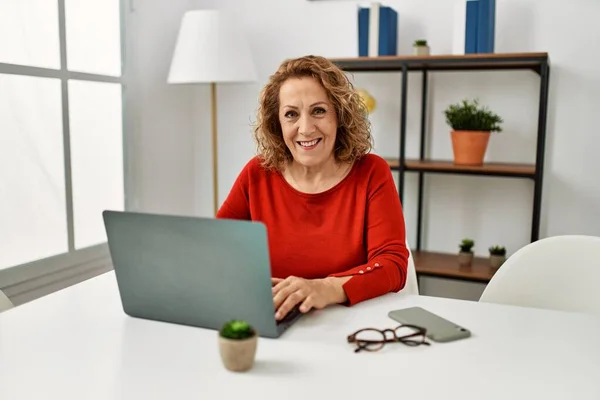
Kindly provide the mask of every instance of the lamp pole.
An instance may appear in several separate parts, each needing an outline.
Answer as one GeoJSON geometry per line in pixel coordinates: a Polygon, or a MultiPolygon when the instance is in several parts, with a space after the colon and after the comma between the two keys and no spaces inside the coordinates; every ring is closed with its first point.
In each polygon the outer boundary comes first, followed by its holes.
{"type": "Polygon", "coordinates": [[[217,95],[216,90],[217,90],[215,81],[210,83],[211,89],[211,109],[212,131],[212,150],[213,172],[213,194],[214,212],[214,216],[216,216],[218,209],[218,144],[217,121],[217,95]]]}

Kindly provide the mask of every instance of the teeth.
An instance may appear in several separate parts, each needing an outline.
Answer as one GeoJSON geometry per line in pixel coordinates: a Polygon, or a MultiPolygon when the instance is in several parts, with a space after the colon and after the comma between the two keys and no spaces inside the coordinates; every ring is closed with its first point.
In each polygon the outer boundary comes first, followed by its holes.
{"type": "Polygon", "coordinates": [[[309,147],[315,145],[318,141],[318,139],[308,142],[299,142],[301,145],[305,147],[309,147]]]}

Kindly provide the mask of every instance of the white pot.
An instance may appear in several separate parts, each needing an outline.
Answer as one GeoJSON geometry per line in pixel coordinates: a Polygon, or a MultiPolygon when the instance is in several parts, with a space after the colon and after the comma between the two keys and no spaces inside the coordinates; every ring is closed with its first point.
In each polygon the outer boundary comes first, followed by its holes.
{"type": "Polygon", "coordinates": [[[416,55],[428,55],[430,54],[430,50],[429,46],[413,46],[415,56],[416,55]]]}

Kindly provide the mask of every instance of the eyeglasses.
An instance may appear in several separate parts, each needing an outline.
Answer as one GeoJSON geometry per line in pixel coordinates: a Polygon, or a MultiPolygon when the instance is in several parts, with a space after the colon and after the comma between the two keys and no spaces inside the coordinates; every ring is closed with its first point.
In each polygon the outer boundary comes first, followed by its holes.
{"type": "Polygon", "coordinates": [[[387,343],[394,343],[399,342],[408,346],[431,345],[426,340],[426,329],[418,326],[410,325],[400,325],[393,329],[387,329],[381,330],[373,328],[365,328],[357,331],[347,337],[348,343],[356,343],[357,347],[354,352],[359,352],[363,350],[374,352],[380,350],[387,343]],[[388,337],[388,332],[392,337],[388,337]]]}

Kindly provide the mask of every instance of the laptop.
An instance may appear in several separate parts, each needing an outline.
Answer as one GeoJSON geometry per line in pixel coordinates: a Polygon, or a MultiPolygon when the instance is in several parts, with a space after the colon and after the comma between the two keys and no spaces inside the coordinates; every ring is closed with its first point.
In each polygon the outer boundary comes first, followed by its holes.
{"type": "Polygon", "coordinates": [[[276,321],[272,292],[270,261],[266,226],[259,222],[117,211],[106,210],[103,214],[109,249],[113,264],[123,309],[126,314],[133,317],[216,330],[220,329],[226,321],[237,319],[247,320],[256,330],[259,336],[276,339],[303,314],[296,308],[280,321],[276,321]]]}

